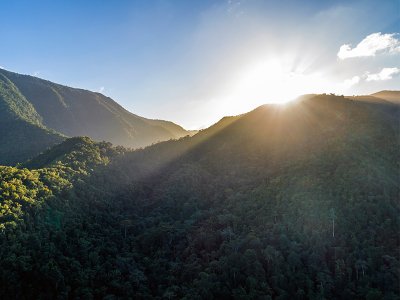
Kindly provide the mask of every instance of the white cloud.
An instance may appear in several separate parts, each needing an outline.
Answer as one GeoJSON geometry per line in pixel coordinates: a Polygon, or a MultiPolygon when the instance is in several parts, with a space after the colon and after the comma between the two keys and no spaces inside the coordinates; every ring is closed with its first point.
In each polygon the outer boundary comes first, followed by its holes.
{"type": "Polygon", "coordinates": [[[400,68],[394,67],[392,68],[383,68],[380,72],[371,74],[372,73],[367,72],[362,75],[358,76],[353,76],[352,78],[344,80],[343,83],[343,87],[347,89],[353,87],[353,86],[362,82],[381,81],[389,80],[400,73],[400,68]]]}
{"type": "Polygon", "coordinates": [[[359,76],[354,76],[350,79],[348,79],[344,81],[344,85],[347,89],[348,88],[359,83],[361,79],[361,77],[359,76]]]}
{"type": "Polygon", "coordinates": [[[32,76],[36,76],[35,77],[39,75],[40,75],[40,71],[34,71],[32,74],[32,76]]]}
{"type": "Polygon", "coordinates": [[[6,69],[2,66],[0,66],[0,69],[6,69]]]}
{"type": "Polygon", "coordinates": [[[394,68],[383,68],[379,73],[371,74],[367,74],[366,81],[380,81],[392,79],[393,77],[394,76],[400,73],[400,69],[396,67],[392,67],[394,68]]]}
{"type": "Polygon", "coordinates": [[[105,87],[103,86],[101,86],[98,91],[100,92],[98,93],[103,93],[105,91],[105,87]]]}
{"type": "Polygon", "coordinates": [[[400,40],[395,37],[399,34],[397,33],[385,34],[379,33],[373,33],[364,38],[356,47],[352,48],[350,44],[345,44],[341,46],[337,54],[338,58],[343,60],[348,58],[359,57],[363,57],[374,56],[379,53],[400,53],[400,40]]]}

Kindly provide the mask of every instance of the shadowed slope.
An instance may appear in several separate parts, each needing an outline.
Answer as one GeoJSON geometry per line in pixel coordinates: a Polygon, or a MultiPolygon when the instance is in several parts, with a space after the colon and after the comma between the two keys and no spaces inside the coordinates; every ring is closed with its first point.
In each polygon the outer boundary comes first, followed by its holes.
{"type": "Polygon", "coordinates": [[[135,253],[135,264],[143,274],[139,292],[161,298],[173,285],[176,298],[193,299],[229,299],[241,296],[256,299],[268,294],[271,298],[296,299],[362,299],[381,294],[394,299],[399,295],[397,269],[399,265],[398,245],[399,183],[399,108],[395,105],[368,103],[331,95],[310,95],[285,106],[265,105],[239,117],[226,119],[190,138],[157,144],[140,151],[127,153],[103,169],[88,181],[93,185],[98,181],[109,193],[104,198],[104,203],[112,205],[112,218],[109,209],[92,211],[99,198],[95,197],[87,213],[89,219],[95,220],[102,216],[110,223],[108,228],[101,228],[101,234],[94,225],[92,232],[101,235],[104,243],[130,245],[130,253],[135,253]],[[109,228],[120,228],[115,231],[119,239],[110,238],[109,228]]]}
{"type": "Polygon", "coordinates": [[[261,180],[266,174],[270,174],[277,166],[281,167],[316,155],[327,155],[335,150],[337,154],[344,153],[351,155],[364,147],[371,148],[370,141],[375,141],[377,147],[382,143],[391,143],[390,139],[398,134],[399,107],[395,105],[368,103],[361,101],[352,101],[343,97],[324,95],[309,95],[301,98],[297,101],[284,106],[274,105],[264,105],[246,114],[234,117],[225,118],[209,128],[201,131],[191,138],[187,138],[174,142],[164,142],[133,153],[128,153],[123,157],[121,163],[116,163],[113,178],[122,182],[139,178],[142,171],[146,170],[150,173],[159,174],[165,168],[195,162],[204,166],[209,171],[215,172],[233,180],[254,181],[254,175],[261,180]],[[124,177],[118,179],[119,174],[124,177]]]}
{"type": "Polygon", "coordinates": [[[42,123],[42,119],[30,102],[23,96],[15,85],[6,77],[0,73],[0,164],[14,164],[28,159],[38,154],[45,149],[63,140],[63,137],[59,134],[46,128],[42,123]]]}
{"type": "Polygon", "coordinates": [[[98,93],[68,87],[30,76],[18,74],[0,69],[0,74],[14,85],[36,111],[44,125],[68,136],[89,136],[97,141],[106,140],[118,145],[122,145],[135,148],[149,145],[160,141],[179,138],[190,133],[174,123],[160,120],[151,120],[130,113],[110,98],[98,93]]]}

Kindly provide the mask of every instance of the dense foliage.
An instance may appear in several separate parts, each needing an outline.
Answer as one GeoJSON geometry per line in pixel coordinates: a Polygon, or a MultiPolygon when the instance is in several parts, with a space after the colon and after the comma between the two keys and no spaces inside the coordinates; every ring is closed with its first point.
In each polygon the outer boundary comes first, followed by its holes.
{"type": "Polygon", "coordinates": [[[16,120],[9,122],[3,122],[1,118],[1,110],[0,113],[0,165],[13,165],[31,158],[52,146],[60,142],[66,138],[42,127],[22,120],[16,120]]]}
{"type": "Polygon", "coordinates": [[[2,167],[0,193],[2,231],[0,235],[0,298],[40,299],[118,299],[396,299],[400,299],[399,214],[399,107],[391,104],[364,103],[322,94],[285,107],[264,106],[240,117],[223,119],[220,123],[189,138],[157,144],[146,149],[134,151],[111,147],[109,143],[95,143],[87,138],[70,139],[25,164],[30,170],[2,167]]]}
{"type": "Polygon", "coordinates": [[[51,146],[62,141],[62,136],[48,129],[43,126],[41,118],[32,105],[21,93],[17,87],[3,74],[0,71],[0,160],[0,164],[14,164],[31,158],[51,146]]]}

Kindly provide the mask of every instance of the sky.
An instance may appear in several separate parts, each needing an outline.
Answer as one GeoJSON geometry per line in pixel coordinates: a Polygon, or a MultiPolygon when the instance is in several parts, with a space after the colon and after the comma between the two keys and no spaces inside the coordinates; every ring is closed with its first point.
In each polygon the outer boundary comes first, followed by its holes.
{"type": "Polygon", "coordinates": [[[25,1],[15,0],[0,0],[0,67],[15,72],[32,75],[65,85],[100,92],[112,98],[131,112],[149,118],[170,120],[188,129],[197,129],[207,127],[224,116],[244,113],[264,103],[285,102],[305,93],[367,94],[386,89],[400,90],[400,0],[303,0],[180,0],[106,1],[50,0],[25,1]]]}

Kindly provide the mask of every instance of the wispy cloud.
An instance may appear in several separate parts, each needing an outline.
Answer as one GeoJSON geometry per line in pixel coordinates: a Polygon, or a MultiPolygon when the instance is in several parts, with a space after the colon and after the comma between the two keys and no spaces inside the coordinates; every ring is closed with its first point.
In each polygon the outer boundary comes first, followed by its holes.
{"type": "Polygon", "coordinates": [[[366,81],[378,81],[389,80],[393,78],[395,76],[399,74],[400,74],[400,68],[394,67],[392,68],[383,68],[379,73],[371,74],[366,74],[366,81]]]}
{"type": "Polygon", "coordinates": [[[6,69],[4,67],[0,65],[0,69],[6,69]]]}
{"type": "Polygon", "coordinates": [[[105,91],[105,87],[103,86],[101,86],[98,91],[99,93],[103,93],[105,91]]]}
{"type": "Polygon", "coordinates": [[[34,71],[32,74],[32,76],[39,76],[40,75],[40,71],[34,71]]]}
{"type": "Polygon", "coordinates": [[[341,46],[337,54],[338,58],[342,60],[350,58],[359,57],[363,57],[374,56],[381,53],[400,53],[400,40],[396,37],[399,33],[383,34],[379,32],[377,33],[373,33],[364,38],[356,47],[352,48],[350,44],[345,44],[341,46]]]}

